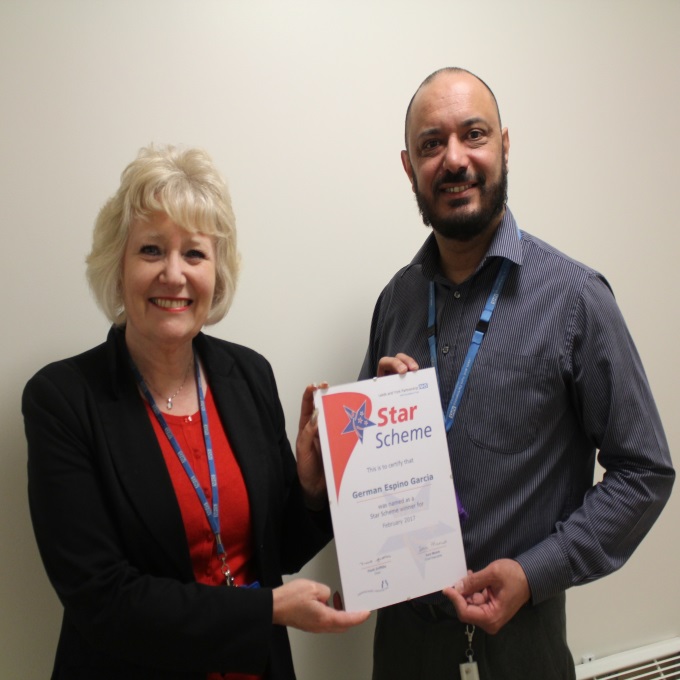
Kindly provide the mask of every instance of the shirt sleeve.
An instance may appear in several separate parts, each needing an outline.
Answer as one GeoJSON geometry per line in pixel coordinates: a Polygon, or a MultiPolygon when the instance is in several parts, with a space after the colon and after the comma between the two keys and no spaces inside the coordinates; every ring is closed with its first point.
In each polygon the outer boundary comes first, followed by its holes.
{"type": "Polygon", "coordinates": [[[668,445],[640,358],[610,289],[601,277],[593,275],[586,282],[568,330],[565,371],[573,403],[585,434],[598,450],[598,461],[605,471],[603,479],[587,491],[580,506],[566,519],[557,523],[554,531],[549,537],[516,558],[526,573],[535,603],[542,601],[571,586],[591,582],[620,568],[630,556],[650,529],[669,498],[675,475],[672,467],[668,445]]]}

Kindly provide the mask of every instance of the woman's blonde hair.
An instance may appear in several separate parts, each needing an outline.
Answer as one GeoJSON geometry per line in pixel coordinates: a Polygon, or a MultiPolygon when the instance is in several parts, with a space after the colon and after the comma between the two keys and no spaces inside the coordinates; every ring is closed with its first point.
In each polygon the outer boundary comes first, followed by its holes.
{"type": "Polygon", "coordinates": [[[226,183],[215,167],[209,155],[201,149],[181,149],[170,145],[158,147],[151,145],[140,150],[136,159],[124,169],[118,191],[105,204],[100,211],[94,226],[92,250],[87,258],[87,279],[99,306],[113,324],[122,325],[126,322],[122,286],[122,268],[124,253],[131,223],[137,219],[147,219],[151,213],[160,212],[165,214],[175,223],[188,231],[212,236],[215,240],[216,270],[215,292],[206,324],[216,323],[225,316],[232,302],[237,282],[240,260],[237,250],[235,220],[226,183]]]}

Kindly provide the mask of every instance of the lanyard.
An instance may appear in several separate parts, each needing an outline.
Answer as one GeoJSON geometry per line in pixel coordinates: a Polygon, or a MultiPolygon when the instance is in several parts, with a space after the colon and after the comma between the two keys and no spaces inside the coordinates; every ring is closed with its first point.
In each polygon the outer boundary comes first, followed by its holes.
{"type": "Polygon", "coordinates": [[[231,586],[235,584],[226,560],[226,552],[222,542],[220,530],[218,485],[211,439],[198,361],[194,359],[195,370],[202,428],[210,475],[212,496],[212,508],[208,501],[195,473],[155,401],[141,374],[134,363],[130,362],[138,384],[149,404],[158,422],[162,428],[194,488],[203,508],[215,538],[217,551],[222,563],[222,569],[225,579],[226,585],[231,586]]]}
{"type": "MultiPolygon", "coordinates": [[[[462,367],[457,378],[445,416],[446,433],[450,431],[460,404],[465,387],[480,347],[489,325],[490,320],[512,264],[511,260],[505,259],[500,268],[486,303],[476,327],[462,367]]],[[[436,317],[435,284],[432,280],[429,287],[428,338],[432,366],[438,374],[436,343],[436,317]]]]}
{"type": "MultiPolygon", "coordinates": [[[[462,396],[478,352],[487,330],[494,310],[512,265],[512,260],[504,259],[498,272],[491,291],[476,327],[462,367],[457,378],[445,416],[445,428],[447,433],[451,430],[457,412],[461,402],[462,396]]],[[[431,362],[438,376],[436,329],[436,297],[434,281],[430,281],[429,290],[428,327],[427,331],[431,362]]],[[[456,498],[459,516],[464,521],[469,517],[456,493],[456,498]]],[[[521,233],[518,229],[518,235],[521,240],[521,233]]]]}

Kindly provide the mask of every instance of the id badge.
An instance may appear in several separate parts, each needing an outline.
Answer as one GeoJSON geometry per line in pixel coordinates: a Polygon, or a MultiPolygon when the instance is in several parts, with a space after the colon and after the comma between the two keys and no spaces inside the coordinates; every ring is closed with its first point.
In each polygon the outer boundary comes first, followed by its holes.
{"type": "Polygon", "coordinates": [[[478,669],[477,662],[473,661],[469,661],[464,663],[459,664],[460,674],[461,680],[480,680],[478,669]]]}

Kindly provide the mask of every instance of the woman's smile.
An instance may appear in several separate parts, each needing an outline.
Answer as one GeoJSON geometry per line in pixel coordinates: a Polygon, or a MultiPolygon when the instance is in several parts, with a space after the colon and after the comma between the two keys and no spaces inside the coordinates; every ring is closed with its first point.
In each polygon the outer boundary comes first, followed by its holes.
{"type": "Polygon", "coordinates": [[[154,213],[147,220],[137,219],[131,225],[123,261],[122,289],[127,320],[126,338],[129,343],[142,343],[146,346],[178,347],[191,341],[204,325],[211,309],[215,288],[215,249],[212,237],[183,229],[164,213],[154,213]]]}

